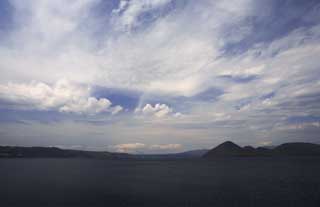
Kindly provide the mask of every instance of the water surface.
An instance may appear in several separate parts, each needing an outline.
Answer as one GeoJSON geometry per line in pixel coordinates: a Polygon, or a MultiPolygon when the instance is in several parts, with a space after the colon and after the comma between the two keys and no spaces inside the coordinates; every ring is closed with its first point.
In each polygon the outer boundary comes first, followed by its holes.
{"type": "Polygon", "coordinates": [[[71,159],[0,159],[0,207],[19,206],[57,206],[61,207],[74,206],[86,206],[90,207],[99,206],[149,206],[193,206],[197,207],[206,206],[266,206],[271,207],[302,206],[313,207],[320,206],[320,158],[227,158],[210,161],[202,160],[177,160],[139,161],[117,160],[71,159]]]}

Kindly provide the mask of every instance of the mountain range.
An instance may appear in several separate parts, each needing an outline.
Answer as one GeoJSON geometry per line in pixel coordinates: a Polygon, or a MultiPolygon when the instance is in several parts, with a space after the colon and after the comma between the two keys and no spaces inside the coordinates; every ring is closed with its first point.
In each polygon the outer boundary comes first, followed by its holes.
{"type": "Polygon", "coordinates": [[[258,147],[256,148],[249,146],[241,147],[230,141],[227,141],[210,150],[202,156],[205,158],[231,157],[246,157],[269,156],[320,156],[320,145],[316,144],[299,142],[293,143],[285,143],[273,148],[258,147]]]}
{"type": "Polygon", "coordinates": [[[129,154],[121,153],[102,152],[92,151],[72,150],[66,149],[62,149],[55,147],[27,147],[5,146],[0,146],[0,158],[90,158],[109,159],[113,159],[126,158],[129,154]]]}
{"type": "Polygon", "coordinates": [[[144,160],[163,159],[167,160],[170,159],[183,159],[204,158],[208,159],[226,157],[247,157],[270,156],[320,156],[320,145],[309,143],[286,143],[272,148],[260,147],[255,148],[251,146],[240,147],[240,146],[230,141],[227,141],[210,150],[204,149],[181,152],[182,153],[162,154],[133,154],[109,152],[87,151],[78,150],[62,149],[55,147],[27,147],[5,146],[0,146],[0,158],[83,158],[106,159],[140,159],[144,160]]]}

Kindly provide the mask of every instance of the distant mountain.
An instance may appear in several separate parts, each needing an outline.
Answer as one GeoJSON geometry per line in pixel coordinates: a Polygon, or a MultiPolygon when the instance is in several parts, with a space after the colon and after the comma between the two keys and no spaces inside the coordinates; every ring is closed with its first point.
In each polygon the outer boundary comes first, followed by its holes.
{"type": "Polygon", "coordinates": [[[197,150],[186,151],[184,152],[178,153],[175,155],[179,155],[185,157],[201,157],[209,151],[208,149],[199,149],[197,150]]]}
{"type": "Polygon", "coordinates": [[[205,154],[204,153],[204,157],[208,158],[213,157],[229,157],[238,156],[242,156],[242,155],[245,151],[244,149],[234,143],[230,141],[228,141],[219,145],[213,149],[209,151],[205,154]]]}
{"type": "Polygon", "coordinates": [[[119,153],[102,152],[90,151],[72,150],[62,149],[54,147],[20,147],[4,146],[0,146],[0,158],[87,158],[110,159],[128,158],[129,154],[119,153]]]}
{"type": "Polygon", "coordinates": [[[84,158],[107,159],[141,159],[145,160],[154,159],[176,159],[195,158],[199,158],[203,156],[208,150],[205,149],[188,151],[180,153],[164,154],[146,154],[148,155],[140,154],[114,153],[108,152],[87,151],[75,150],[62,149],[55,147],[27,147],[5,146],[0,146],[0,158],[84,158]]]}
{"type": "Polygon", "coordinates": [[[137,159],[150,160],[161,159],[159,160],[177,159],[187,159],[200,158],[206,153],[210,150],[206,149],[198,149],[200,150],[195,150],[187,151],[179,153],[161,154],[130,154],[131,158],[137,159]]]}
{"type": "Polygon", "coordinates": [[[316,144],[308,143],[285,143],[273,149],[273,153],[277,155],[297,156],[316,156],[314,155],[320,156],[320,145],[316,144]]]}
{"type": "Polygon", "coordinates": [[[83,158],[106,159],[138,159],[147,160],[162,159],[166,160],[171,159],[191,159],[205,157],[203,158],[232,157],[245,157],[268,156],[320,156],[320,145],[309,143],[286,143],[276,147],[271,148],[259,147],[255,148],[250,146],[241,147],[234,143],[229,141],[227,141],[210,150],[203,149],[169,154],[138,154],[116,153],[108,152],[86,151],[62,149],[54,147],[22,147],[4,146],[0,146],[0,158],[83,158]]]}
{"type": "Polygon", "coordinates": [[[257,148],[250,146],[241,147],[232,142],[227,141],[210,150],[202,156],[205,158],[231,157],[243,157],[266,156],[320,156],[320,145],[309,143],[286,143],[276,147],[270,149],[270,148],[259,147],[257,148]]]}

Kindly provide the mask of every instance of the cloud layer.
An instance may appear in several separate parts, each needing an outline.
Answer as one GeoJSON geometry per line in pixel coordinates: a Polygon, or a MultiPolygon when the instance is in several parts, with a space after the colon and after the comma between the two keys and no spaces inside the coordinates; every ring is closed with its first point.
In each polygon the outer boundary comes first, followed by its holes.
{"type": "MultiPolygon", "coordinates": [[[[0,89],[1,129],[3,142],[24,144],[29,142],[10,130],[14,128],[29,131],[31,135],[44,129],[43,136],[53,137],[52,131],[42,121],[51,122],[53,118],[44,114],[50,111],[62,121],[51,128],[60,127],[66,122],[75,129],[84,129],[83,134],[100,140],[98,144],[89,140],[81,145],[110,145],[129,150],[140,147],[144,151],[164,150],[163,146],[143,143],[161,143],[170,149],[170,143],[178,143],[188,149],[213,145],[228,139],[244,144],[279,143],[287,141],[318,141],[320,117],[320,69],[320,27],[319,2],[311,0],[302,4],[297,0],[260,2],[249,0],[212,1],[138,0],[125,1],[75,0],[67,3],[63,1],[36,0],[32,1],[10,0],[10,15],[1,16],[11,27],[0,27],[0,89]],[[28,121],[30,128],[16,123],[28,121]],[[68,119],[64,120],[63,114],[68,114],[68,119]],[[29,115],[28,110],[38,115],[29,115]],[[18,136],[14,142],[13,136],[18,136]]],[[[47,145],[65,145],[48,138],[47,145]]],[[[80,137],[70,129],[70,134],[61,136],[80,137]]]]}

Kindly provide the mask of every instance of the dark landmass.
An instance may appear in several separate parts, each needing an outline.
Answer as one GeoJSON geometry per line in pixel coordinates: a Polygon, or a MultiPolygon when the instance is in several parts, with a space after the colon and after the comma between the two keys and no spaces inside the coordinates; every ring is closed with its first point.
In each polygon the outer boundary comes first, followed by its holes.
{"type": "Polygon", "coordinates": [[[150,160],[157,159],[155,160],[161,159],[159,160],[165,159],[163,160],[178,159],[187,159],[200,158],[206,153],[210,150],[206,149],[198,149],[200,150],[195,150],[187,151],[179,153],[163,154],[144,154],[146,155],[141,154],[137,154],[133,155],[131,153],[131,157],[137,159],[145,159],[150,160]]]}
{"type": "Polygon", "coordinates": [[[299,156],[320,156],[320,145],[308,143],[285,143],[287,144],[283,144],[273,149],[272,152],[277,155],[299,156]]]}
{"type": "Polygon", "coordinates": [[[206,149],[200,149],[198,150],[193,150],[180,153],[176,153],[179,155],[186,157],[186,156],[195,157],[201,157],[210,150],[206,149]]]}
{"type": "Polygon", "coordinates": [[[129,157],[129,155],[124,153],[116,153],[104,152],[90,151],[74,150],[62,149],[55,147],[26,147],[0,146],[0,158],[85,158],[108,159],[116,159],[125,158],[129,157]]]}
{"type": "Polygon", "coordinates": [[[4,146],[0,146],[0,158],[83,158],[106,159],[112,159],[157,160],[185,159],[206,158],[231,157],[246,157],[269,156],[320,156],[320,145],[308,143],[286,143],[276,147],[271,148],[261,147],[253,148],[255,147],[249,146],[241,147],[232,142],[227,141],[210,150],[204,149],[188,151],[179,153],[165,154],[136,154],[120,153],[108,152],[88,151],[76,150],[62,149],[55,147],[26,147],[4,146]]]}
{"type": "Polygon", "coordinates": [[[62,149],[55,147],[26,147],[4,146],[0,146],[0,158],[84,158],[107,159],[145,159],[149,160],[160,159],[179,159],[198,158],[202,157],[208,150],[205,149],[188,151],[180,153],[164,154],[139,154],[117,153],[108,152],[88,151],[76,150],[62,149]]]}
{"type": "Polygon", "coordinates": [[[255,148],[250,146],[241,147],[232,142],[227,141],[210,150],[202,156],[205,158],[209,158],[230,157],[246,157],[269,156],[320,156],[320,145],[316,144],[308,143],[287,143],[271,148],[259,147],[255,148]]]}

